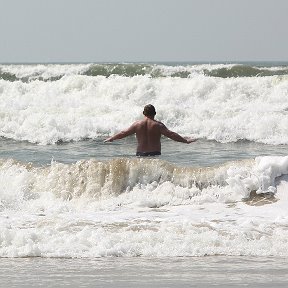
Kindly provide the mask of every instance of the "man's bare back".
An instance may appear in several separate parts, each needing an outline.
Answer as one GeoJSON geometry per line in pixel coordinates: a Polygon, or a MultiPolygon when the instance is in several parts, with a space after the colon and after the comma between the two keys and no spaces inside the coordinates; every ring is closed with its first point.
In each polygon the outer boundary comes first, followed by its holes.
{"type": "Polygon", "coordinates": [[[161,136],[161,132],[163,124],[153,119],[146,117],[142,120],[134,123],[134,127],[136,135],[137,141],[138,141],[137,152],[161,152],[161,144],[160,140],[161,136]]]}
{"type": "Polygon", "coordinates": [[[188,139],[184,138],[175,132],[170,130],[162,123],[154,119],[156,113],[155,109],[153,105],[150,104],[145,106],[143,112],[144,116],[145,116],[143,120],[137,121],[131,125],[128,129],[122,131],[113,136],[108,138],[103,142],[111,142],[118,139],[121,139],[130,135],[135,134],[138,142],[136,155],[141,156],[152,156],[161,154],[161,134],[175,141],[189,144],[197,140],[194,139],[188,139]]]}

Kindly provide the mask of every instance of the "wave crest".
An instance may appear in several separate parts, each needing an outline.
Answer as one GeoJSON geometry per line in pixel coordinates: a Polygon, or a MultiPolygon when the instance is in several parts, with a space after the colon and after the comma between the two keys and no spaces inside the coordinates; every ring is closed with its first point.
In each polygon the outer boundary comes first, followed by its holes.
{"type": "Polygon", "coordinates": [[[0,79],[8,81],[18,81],[27,82],[36,80],[43,81],[56,81],[66,76],[79,75],[83,75],[95,77],[100,76],[108,77],[117,75],[122,77],[147,76],[154,78],[172,77],[185,78],[190,78],[194,76],[205,75],[211,77],[227,78],[244,77],[264,77],[271,76],[288,75],[288,71],[287,64],[282,64],[278,66],[269,63],[265,66],[257,64],[184,64],[172,63],[168,64],[130,63],[100,63],[98,64],[62,64],[10,65],[0,65],[0,79]]]}
{"type": "Polygon", "coordinates": [[[30,165],[26,165],[10,160],[2,161],[0,166],[1,188],[1,199],[2,207],[19,206],[21,201],[28,201],[40,198],[48,193],[65,201],[69,200],[86,199],[98,204],[102,201],[108,201],[107,207],[116,201],[120,205],[130,205],[135,202],[148,207],[158,207],[168,205],[178,205],[216,202],[231,203],[239,201],[248,201],[247,204],[254,205],[256,195],[273,195],[277,192],[275,179],[282,175],[288,174],[288,156],[286,157],[261,157],[251,160],[228,162],[219,166],[203,168],[183,167],[158,159],[120,158],[105,162],[93,159],[86,161],[79,161],[73,164],[65,164],[54,162],[48,167],[34,167],[30,165]]]}

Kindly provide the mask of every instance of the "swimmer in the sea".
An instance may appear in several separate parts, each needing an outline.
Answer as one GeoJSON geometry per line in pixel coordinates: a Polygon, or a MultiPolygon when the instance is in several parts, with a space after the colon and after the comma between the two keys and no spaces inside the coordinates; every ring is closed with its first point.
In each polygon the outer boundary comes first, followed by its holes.
{"type": "Polygon", "coordinates": [[[144,113],[144,119],[135,122],[128,128],[118,133],[111,137],[107,138],[104,142],[111,142],[115,140],[121,139],[130,135],[135,134],[138,142],[136,156],[152,156],[161,155],[161,140],[160,142],[161,134],[175,141],[184,143],[188,144],[196,141],[197,139],[185,138],[174,132],[170,130],[161,122],[154,119],[156,113],[155,106],[149,104],[144,107],[143,115],[144,113]]]}

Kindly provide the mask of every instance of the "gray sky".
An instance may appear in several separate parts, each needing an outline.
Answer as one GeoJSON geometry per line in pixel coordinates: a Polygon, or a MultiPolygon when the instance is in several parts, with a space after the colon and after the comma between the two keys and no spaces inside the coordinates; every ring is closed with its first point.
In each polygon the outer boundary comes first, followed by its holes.
{"type": "Polygon", "coordinates": [[[0,20],[0,62],[86,62],[183,61],[288,61],[288,0],[283,0],[0,0],[1,13],[0,20]]]}

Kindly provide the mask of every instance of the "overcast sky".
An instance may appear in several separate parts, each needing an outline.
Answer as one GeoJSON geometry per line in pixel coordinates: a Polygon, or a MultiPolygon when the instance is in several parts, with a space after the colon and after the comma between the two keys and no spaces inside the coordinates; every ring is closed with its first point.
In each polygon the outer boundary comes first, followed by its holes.
{"type": "Polygon", "coordinates": [[[0,0],[1,15],[0,20],[0,62],[105,62],[202,61],[288,61],[288,0],[0,0]]]}

